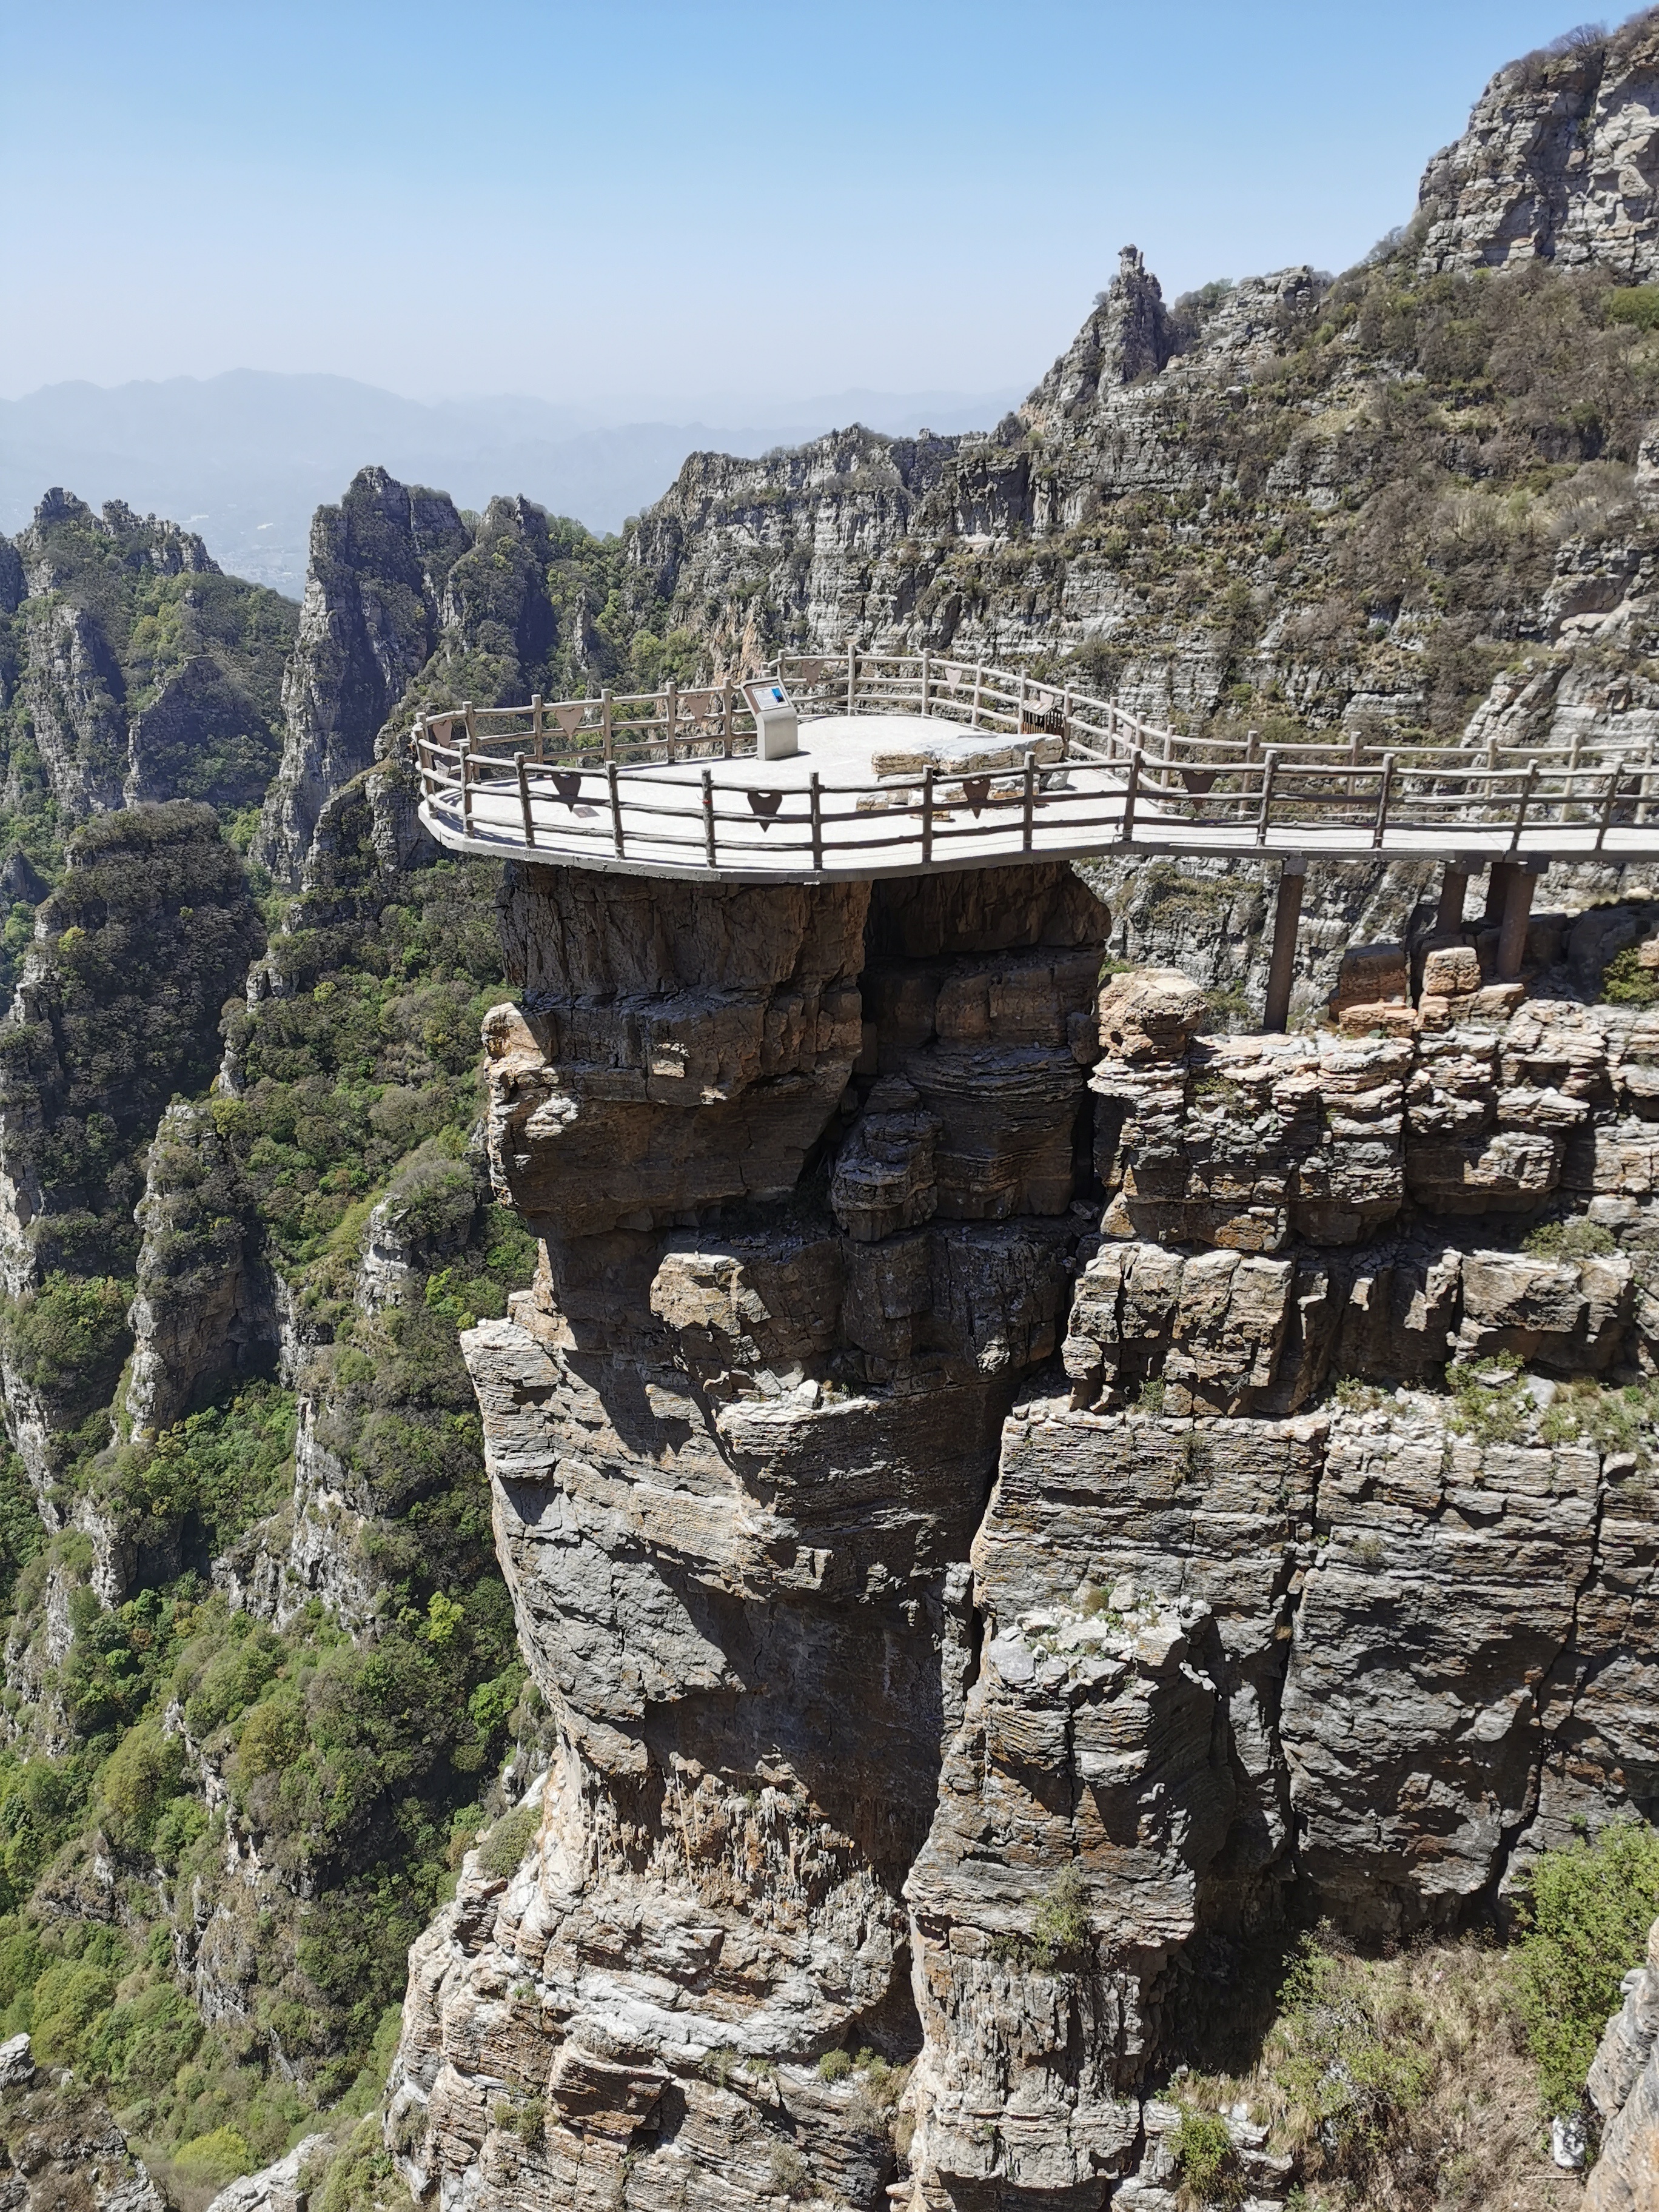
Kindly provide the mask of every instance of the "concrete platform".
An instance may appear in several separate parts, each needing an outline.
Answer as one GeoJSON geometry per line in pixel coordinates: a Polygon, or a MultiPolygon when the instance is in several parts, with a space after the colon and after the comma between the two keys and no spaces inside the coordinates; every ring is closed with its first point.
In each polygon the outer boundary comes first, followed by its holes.
{"type": "MultiPolygon", "coordinates": [[[[1370,807],[1356,803],[1351,820],[1274,821],[1259,836],[1254,799],[1240,801],[1236,821],[1194,819],[1219,811],[1221,801],[1200,795],[1161,804],[1141,787],[1130,808],[1124,768],[1058,761],[1059,742],[1037,733],[1018,738],[930,714],[863,714],[803,720],[798,754],[780,761],[713,757],[617,768],[615,805],[604,767],[530,771],[530,842],[517,780],[498,761],[495,777],[472,787],[471,825],[463,823],[458,791],[423,799],[421,817],[448,849],[616,872],[753,883],[896,877],[1039,859],[1077,859],[1128,848],[1153,855],[1426,859],[1587,858],[1597,850],[1597,823],[1528,822],[1517,840],[1502,814],[1486,825],[1459,805],[1426,823],[1395,817],[1376,844],[1370,807]],[[921,765],[934,763],[933,828],[925,840],[921,812],[921,765]],[[1024,763],[1028,750],[1037,757],[1030,822],[1026,822],[1024,763]],[[814,849],[811,785],[818,784],[817,837],[814,849]]],[[[1608,827],[1599,848],[1609,860],[1659,856],[1659,822],[1608,827]]]]}

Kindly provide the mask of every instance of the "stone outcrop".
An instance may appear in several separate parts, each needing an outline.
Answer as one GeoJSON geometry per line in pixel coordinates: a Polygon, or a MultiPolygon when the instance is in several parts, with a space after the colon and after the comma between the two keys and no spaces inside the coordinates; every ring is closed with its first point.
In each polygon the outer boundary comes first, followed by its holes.
{"type": "Polygon", "coordinates": [[[802,2156],[855,2203],[874,2202],[895,2170],[885,2116],[868,2094],[819,2078],[823,2053],[866,2045],[898,2064],[919,2041],[902,1884],[928,1832],[939,1763],[972,1671],[962,1563],[994,1474],[1000,1422],[1021,1375],[1054,1352],[1090,1162],[1073,1140],[1085,1093],[1070,1025],[1090,1016],[1101,914],[1068,872],[1048,867],[888,888],[720,892],[525,870],[507,889],[503,928],[525,1000],[489,1017],[491,1164],[544,1242],[538,1287],[465,1340],[484,1414],[499,1540],[530,1664],[562,1727],[534,1854],[517,1875],[475,1873],[417,1950],[392,2128],[415,2173],[454,2193],[469,2167],[563,2195],[598,2168],[653,2203],[690,2182],[711,2203],[755,2203],[802,2156]],[[484,2087],[491,2076],[547,2100],[545,2131],[526,2140],[484,2087]],[[831,1167],[825,1142],[842,1135],[861,1179],[831,1167]],[[473,2008],[495,1985],[524,1992],[485,2018],[473,2008]],[[908,1146],[900,1195],[874,1171],[908,1146]],[[483,2040],[458,2044],[449,2024],[467,2018],[483,2040]]]}
{"type": "Polygon", "coordinates": [[[154,1436],[233,1380],[274,1367],[276,1327],[268,1271],[260,1257],[252,1208],[210,1109],[177,1101],[167,1109],[147,1158],[145,1194],[137,1211],[144,1239],[138,1255],[137,1295],[129,1316],[134,1345],[128,1375],[125,1410],[135,1437],[154,1436]]]}
{"type": "Polygon", "coordinates": [[[1604,2033],[1588,2082],[1588,2094],[1602,2124],[1601,2150],[1584,2192],[1587,2212],[1636,2212],[1659,2201],[1659,1923],[1650,1932],[1646,1960],[1626,1976],[1624,2003],[1604,2033]]]}
{"type": "Polygon", "coordinates": [[[1178,347],[1159,286],[1137,247],[1127,246],[1121,252],[1118,273],[1068,350],[1053,366],[1019,410],[1026,427],[1050,434],[1073,427],[1080,415],[1099,404],[1103,395],[1161,370],[1178,347]]]}
{"type": "MultiPolygon", "coordinates": [[[[556,1753],[514,1844],[487,1842],[416,1953],[387,2133],[413,2185],[449,2205],[521,2196],[753,2205],[811,2181],[860,2207],[1163,2205],[1172,2172],[1161,2085],[1181,2055],[1182,1964],[1195,1943],[1271,1920],[1287,1883],[1359,1936],[1455,1925],[1523,1880],[1528,1854],[1584,1825],[1657,1810],[1656,1545],[1638,1455],[1606,1443],[1583,1391],[1653,1361],[1649,1077],[1659,1024],[1628,1009],[1532,1001],[1439,1030],[1227,1038],[1207,1033],[1203,994],[1176,970],[1096,978],[1107,915],[1067,872],[1043,866],[872,887],[716,891],[525,869],[506,888],[502,924],[522,999],[487,1020],[491,1171],[544,1243],[536,1288],[466,1338],[522,1649],[556,1721],[556,1753]],[[1533,1253],[1521,1232],[1563,1214],[1593,1224],[1533,1253]]],[[[1260,2199],[1279,2201],[1290,2177],[1254,2139],[1240,2149],[1260,2199]]]]}
{"type": "Polygon", "coordinates": [[[321,2133],[306,2136],[282,2158],[258,2171],[233,2181],[212,2198],[207,2212],[307,2212],[310,2194],[310,2175],[330,2147],[329,2138],[321,2133]]]}
{"type": "Polygon", "coordinates": [[[61,818],[68,823],[138,802],[191,798],[231,807],[258,799],[275,761],[274,700],[261,696],[292,619],[288,602],[222,574],[195,533],[111,501],[97,514],[73,495],[54,489],[41,500],[28,526],[0,552],[0,612],[19,612],[20,666],[0,676],[0,704],[9,704],[12,677],[33,746],[10,751],[5,787],[8,806],[26,815],[34,802],[32,762],[35,757],[61,818]],[[159,578],[178,585],[167,597],[168,636],[159,652],[134,646],[135,617],[155,616],[153,601],[137,602],[143,586],[159,578]]]}
{"type": "Polygon", "coordinates": [[[168,2202],[100,2098],[73,2085],[67,2075],[51,2082],[28,2062],[27,2049],[0,2081],[0,2200],[9,2212],[58,2212],[66,2203],[90,2207],[92,2212],[168,2212],[168,2202]]]}
{"type": "Polygon", "coordinates": [[[1646,9],[1612,35],[1590,25],[1499,71],[1477,102],[1467,131],[1429,165],[1419,191],[1420,267],[1426,272],[1507,265],[1532,259],[1608,267],[1625,283],[1650,283],[1659,272],[1659,16],[1646,9]]]}
{"type": "Polygon", "coordinates": [[[360,471],[338,506],[319,507],[313,520],[307,582],[295,650],[283,678],[284,743],[280,769],[267,798],[258,845],[259,855],[280,883],[296,884],[323,806],[334,792],[374,763],[376,738],[391,709],[431,657],[441,633],[440,596],[450,570],[471,541],[448,495],[401,485],[380,468],[360,471]]]}

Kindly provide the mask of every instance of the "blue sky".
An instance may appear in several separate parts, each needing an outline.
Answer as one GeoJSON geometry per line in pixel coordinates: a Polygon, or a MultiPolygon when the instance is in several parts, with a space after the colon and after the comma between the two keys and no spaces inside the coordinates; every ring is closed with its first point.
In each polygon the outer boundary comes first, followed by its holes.
{"type": "Polygon", "coordinates": [[[1030,382],[1071,335],[1128,240],[1140,245],[1168,293],[1299,260],[1341,268],[1412,210],[1419,172],[1500,64],[1571,27],[1571,15],[1535,0],[1102,1],[964,0],[14,0],[0,8],[0,284],[7,328],[0,391],[252,368],[348,374],[422,398],[500,391],[617,406],[876,388],[976,391],[1030,382]]]}

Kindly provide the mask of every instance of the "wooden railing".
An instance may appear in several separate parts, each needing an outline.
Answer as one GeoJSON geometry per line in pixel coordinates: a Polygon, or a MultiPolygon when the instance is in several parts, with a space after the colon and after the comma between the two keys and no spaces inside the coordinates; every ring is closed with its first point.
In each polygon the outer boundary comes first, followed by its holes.
{"type": "Polygon", "coordinates": [[[1073,687],[948,658],[853,653],[785,657],[775,665],[804,717],[881,714],[940,717],[1011,744],[1011,759],[985,775],[937,768],[855,783],[805,782],[757,768],[752,788],[715,777],[711,763],[755,755],[755,720],[736,682],[504,708],[463,708],[422,718],[413,732],[424,808],[440,838],[614,863],[776,869],[781,854],[799,854],[811,871],[914,860],[946,865],[954,847],[1074,850],[1139,842],[1194,849],[1318,848],[1337,831],[1343,849],[1530,849],[1564,831],[1572,849],[1601,850],[1611,832],[1620,849],[1659,845],[1659,776],[1652,748],[1394,745],[1380,750],[1353,736],[1261,746],[1255,736],[1193,738],[1160,728],[1073,687]],[[701,766],[699,780],[639,776],[641,767],[701,766]]]}

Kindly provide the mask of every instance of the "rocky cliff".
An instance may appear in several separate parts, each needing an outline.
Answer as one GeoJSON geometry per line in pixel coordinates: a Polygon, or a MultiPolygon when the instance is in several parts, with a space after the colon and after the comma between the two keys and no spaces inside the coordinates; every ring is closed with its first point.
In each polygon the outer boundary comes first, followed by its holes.
{"type": "Polygon", "coordinates": [[[41,859],[51,853],[48,827],[28,820],[44,788],[65,823],[136,801],[193,799],[232,810],[258,801],[275,762],[276,690],[294,631],[293,608],[276,594],[222,574],[197,536],[167,521],[137,516],[118,501],[95,514],[71,494],[51,490],[0,566],[0,734],[6,811],[41,859]]]}
{"type": "MultiPolygon", "coordinates": [[[[1201,993],[1175,972],[1095,981],[1108,915],[1063,873],[1012,868],[910,885],[716,893],[529,868],[509,884],[502,925],[520,1000],[488,1018],[491,1169],[544,1251],[535,1288],[464,1340],[483,1418],[499,1547],[557,1745],[524,1851],[484,1853],[415,1953],[390,2129],[413,2184],[448,2203],[751,2203],[812,2191],[857,2206],[1162,2204],[1169,2122],[1156,2099],[1187,2051],[1186,1990],[1297,1895],[1356,1936],[1395,1936],[1492,1909],[1537,1850],[1659,1802],[1651,1686],[1659,1653],[1644,1394],[1614,1434],[1601,1390],[1648,1361],[1653,1019],[1613,1008],[1442,991],[1464,953],[1429,973],[1420,1007],[1323,1036],[1206,1038],[1201,993]]],[[[1281,2194],[1289,2168],[1251,2149],[1258,2189],[1281,2194]]]]}
{"type": "Polygon", "coordinates": [[[1425,272],[1461,271],[1540,259],[1567,266],[1605,266],[1629,283],[1644,283],[1659,275],[1659,18],[1645,9],[1611,36],[1599,25],[1586,25],[1498,72],[1477,103],[1466,134],[1430,163],[1419,194],[1420,265],[1425,272]]]}
{"type": "Polygon", "coordinates": [[[1589,2076],[1589,2096],[1604,2127],[1601,2154],[1591,2174],[1585,2199],[1589,2212],[1632,2212],[1659,2199],[1659,1924],[1650,1934],[1646,1958],[1625,1978],[1625,2002],[1605,2033],[1589,2076]]]}

